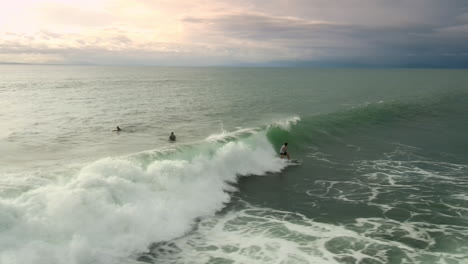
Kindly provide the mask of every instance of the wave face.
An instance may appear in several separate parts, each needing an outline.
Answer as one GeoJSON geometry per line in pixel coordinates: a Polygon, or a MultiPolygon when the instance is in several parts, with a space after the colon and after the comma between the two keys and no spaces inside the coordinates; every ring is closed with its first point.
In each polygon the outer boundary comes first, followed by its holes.
{"type": "Polygon", "coordinates": [[[427,122],[421,125],[420,129],[433,129],[432,127],[439,128],[444,125],[448,128],[455,127],[452,129],[447,129],[444,133],[457,132],[461,129],[468,129],[464,114],[468,109],[464,102],[468,99],[468,94],[464,93],[459,93],[417,103],[413,102],[392,101],[386,102],[383,101],[361,104],[337,111],[324,113],[318,113],[301,117],[295,117],[288,119],[287,123],[276,122],[268,127],[267,134],[268,139],[276,146],[280,145],[286,140],[300,149],[302,145],[307,148],[310,144],[326,144],[332,141],[336,141],[351,134],[361,134],[365,135],[372,133],[371,129],[386,129],[396,127],[405,122],[413,126],[417,125],[421,122],[427,122]],[[291,125],[295,125],[293,129],[289,129],[291,125]],[[453,126],[455,122],[457,127],[453,126]]]}
{"type": "Polygon", "coordinates": [[[212,135],[202,144],[187,146],[167,152],[147,152],[121,158],[106,158],[87,165],[76,174],[70,177],[63,176],[60,180],[47,183],[16,196],[0,198],[0,263],[5,264],[30,263],[117,263],[131,261],[127,258],[139,252],[144,252],[151,243],[170,240],[182,236],[191,229],[196,218],[212,215],[230,201],[230,193],[237,189],[233,186],[239,176],[264,175],[269,172],[278,172],[286,166],[285,162],[279,159],[274,148],[267,138],[265,130],[253,129],[232,134],[212,135]]]}

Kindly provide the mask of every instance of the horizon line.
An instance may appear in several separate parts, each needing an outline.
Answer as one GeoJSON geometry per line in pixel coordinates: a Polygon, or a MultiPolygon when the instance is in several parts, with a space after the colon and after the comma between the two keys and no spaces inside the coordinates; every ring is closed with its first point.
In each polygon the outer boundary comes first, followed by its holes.
{"type": "Polygon", "coordinates": [[[359,65],[358,64],[354,65],[349,64],[345,65],[283,65],[279,64],[275,65],[261,64],[250,64],[228,65],[224,64],[216,65],[173,65],[151,64],[104,64],[82,63],[33,63],[11,62],[0,62],[0,65],[34,66],[84,66],[107,67],[155,67],[178,68],[213,68],[217,67],[222,68],[306,68],[329,69],[353,68],[356,69],[461,69],[468,69],[468,66],[432,66],[428,65],[424,66],[418,65],[359,65]]]}

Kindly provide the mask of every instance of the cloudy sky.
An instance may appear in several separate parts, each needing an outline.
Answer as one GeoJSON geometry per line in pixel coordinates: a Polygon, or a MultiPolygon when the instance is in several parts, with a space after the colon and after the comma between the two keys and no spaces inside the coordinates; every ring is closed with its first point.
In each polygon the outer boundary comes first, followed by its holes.
{"type": "Polygon", "coordinates": [[[241,65],[284,66],[322,66],[345,67],[349,66],[394,67],[468,67],[468,0],[228,0],[17,0],[11,1],[1,0],[0,19],[0,62],[31,63],[145,65],[241,65]]]}

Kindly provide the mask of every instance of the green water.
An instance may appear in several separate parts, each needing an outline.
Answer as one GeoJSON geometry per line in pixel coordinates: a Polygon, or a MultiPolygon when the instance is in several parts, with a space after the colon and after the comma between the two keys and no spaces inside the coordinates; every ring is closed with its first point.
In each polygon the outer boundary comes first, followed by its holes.
{"type": "Polygon", "coordinates": [[[58,66],[0,66],[0,101],[2,105],[0,143],[0,214],[7,220],[0,221],[1,246],[0,259],[8,263],[24,263],[25,259],[40,263],[130,263],[137,261],[156,263],[468,263],[468,151],[467,128],[468,71],[464,70],[237,68],[72,67],[58,66]],[[276,157],[283,142],[289,142],[289,151],[297,164],[288,164],[276,157]],[[167,138],[172,130],[177,136],[177,143],[168,143],[167,138]],[[125,131],[118,133],[110,131],[118,125],[125,131]],[[37,231],[23,234],[22,229],[37,231]]]}

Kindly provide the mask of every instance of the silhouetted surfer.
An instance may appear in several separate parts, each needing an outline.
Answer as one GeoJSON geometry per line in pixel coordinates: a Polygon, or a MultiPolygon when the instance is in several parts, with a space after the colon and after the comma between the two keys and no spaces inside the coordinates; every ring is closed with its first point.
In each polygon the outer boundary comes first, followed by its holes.
{"type": "Polygon", "coordinates": [[[289,160],[290,160],[290,156],[288,152],[287,151],[287,147],[288,143],[286,141],[283,146],[280,149],[280,158],[282,158],[287,157],[288,159],[289,160]]]}
{"type": "Polygon", "coordinates": [[[171,141],[175,141],[176,140],[176,136],[175,136],[174,132],[171,132],[171,136],[170,134],[169,139],[171,141]]]}
{"type": "Polygon", "coordinates": [[[118,125],[115,130],[112,130],[118,132],[122,131],[120,127],[118,125]]]}

